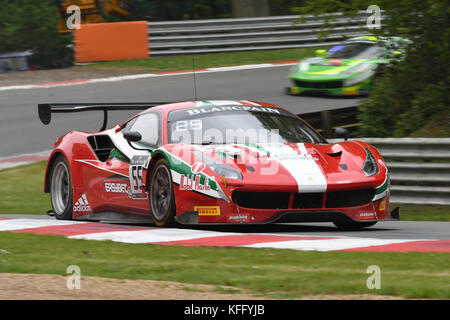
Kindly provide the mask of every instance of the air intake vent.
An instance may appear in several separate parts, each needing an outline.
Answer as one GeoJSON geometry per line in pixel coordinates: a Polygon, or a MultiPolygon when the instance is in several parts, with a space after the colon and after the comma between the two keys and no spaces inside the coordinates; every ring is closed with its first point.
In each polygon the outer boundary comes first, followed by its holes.
{"type": "Polygon", "coordinates": [[[342,81],[333,81],[315,82],[303,81],[299,80],[295,80],[296,86],[304,88],[324,89],[341,88],[343,85],[342,81]]]}
{"type": "Polygon", "coordinates": [[[323,193],[296,193],[294,197],[293,208],[298,209],[308,209],[321,208],[322,206],[323,193]]]}
{"type": "Polygon", "coordinates": [[[262,209],[287,209],[289,204],[289,198],[290,194],[287,192],[254,192],[238,191],[233,192],[233,200],[238,206],[247,208],[262,209]]]}
{"type": "Polygon", "coordinates": [[[114,146],[111,140],[108,135],[94,135],[88,137],[88,141],[93,150],[100,161],[105,162],[108,158],[111,151],[114,147],[114,146]]]}
{"type": "Polygon", "coordinates": [[[339,208],[359,206],[369,203],[373,199],[375,192],[373,189],[363,189],[361,190],[340,191],[336,192],[328,192],[327,195],[326,208],[339,208]]]}

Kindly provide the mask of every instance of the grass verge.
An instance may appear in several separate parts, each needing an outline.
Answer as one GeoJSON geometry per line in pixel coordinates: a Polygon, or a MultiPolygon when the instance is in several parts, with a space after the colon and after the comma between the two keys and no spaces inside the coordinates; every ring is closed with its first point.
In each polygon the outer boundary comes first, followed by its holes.
{"type": "Polygon", "coordinates": [[[45,169],[46,167],[46,161],[0,170],[0,181],[3,181],[0,185],[0,213],[23,214],[44,214],[51,209],[50,196],[43,191],[45,169]]]}
{"type": "Polygon", "coordinates": [[[391,202],[390,207],[392,209],[399,205],[400,209],[400,219],[403,221],[445,221],[450,222],[450,206],[442,205],[421,205],[399,204],[392,204],[391,202]]]}
{"type": "MultiPolygon", "coordinates": [[[[122,70],[127,69],[144,70],[165,71],[169,70],[173,71],[180,70],[192,70],[195,62],[195,69],[201,69],[205,68],[264,63],[297,60],[307,57],[315,56],[315,51],[317,47],[311,48],[301,48],[293,49],[271,50],[245,51],[238,52],[216,53],[193,55],[168,56],[162,57],[153,57],[142,59],[122,60],[118,61],[102,62],[76,67],[81,68],[95,70],[122,70]]],[[[324,46],[320,49],[326,49],[324,46]]]]}
{"type": "Polygon", "coordinates": [[[95,276],[111,278],[174,281],[183,283],[216,285],[218,289],[222,286],[231,286],[252,294],[277,299],[295,299],[307,295],[352,294],[369,294],[399,296],[406,298],[423,298],[446,299],[450,298],[450,279],[448,254],[442,253],[313,252],[286,250],[236,248],[186,247],[161,246],[144,244],[128,244],[105,241],[73,240],[58,236],[49,236],[0,232],[0,272],[14,273],[65,274],[68,265],[76,265],[80,267],[82,276],[95,276]],[[365,272],[370,265],[378,265],[381,271],[381,289],[369,290],[366,285],[369,275],[365,272]]]}
{"type": "MultiPolygon", "coordinates": [[[[44,214],[51,209],[50,196],[43,192],[44,177],[46,161],[8,169],[0,170],[0,181],[3,181],[0,185],[0,213],[21,214],[44,214]]],[[[401,207],[401,220],[408,221],[450,221],[450,206],[430,205],[418,205],[390,204],[391,209],[397,206],[401,207]]]]}

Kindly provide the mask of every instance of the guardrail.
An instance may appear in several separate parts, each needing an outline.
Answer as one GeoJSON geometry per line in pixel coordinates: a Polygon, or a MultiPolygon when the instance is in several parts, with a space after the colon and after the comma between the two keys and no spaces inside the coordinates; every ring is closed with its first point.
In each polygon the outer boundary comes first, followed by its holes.
{"type": "Polygon", "coordinates": [[[328,110],[299,114],[299,116],[305,120],[326,138],[330,138],[334,137],[334,129],[338,127],[342,128],[346,128],[349,133],[350,138],[355,134],[356,130],[361,124],[357,118],[358,110],[357,106],[343,108],[328,110]]]}
{"type": "Polygon", "coordinates": [[[431,204],[450,205],[450,138],[366,138],[359,139],[377,147],[385,160],[390,173],[391,187],[391,202],[399,203],[420,204],[431,204]]]}
{"type": "MultiPolygon", "coordinates": [[[[343,127],[348,129],[351,139],[364,141],[376,147],[380,152],[386,162],[389,172],[391,183],[391,202],[415,204],[431,204],[450,205],[450,138],[354,138],[355,129],[360,125],[357,120],[358,108],[353,106],[346,108],[301,114],[299,115],[327,138],[334,137],[333,130],[337,127],[343,127]]],[[[343,141],[336,139],[327,139],[331,142],[343,141]]]]}
{"type": "Polygon", "coordinates": [[[328,14],[334,18],[327,23],[334,28],[324,28],[324,19],[316,20],[314,16],[310,15],[303,16],[304,22],[294,22],[300,20],[298,15],[229,19],[199,20],[149,22],[149,44],[151,56],[160,55],[193,54],[202,53],[277,49],[335,45],[347,37],[369,34],[365,28],[367,17],[366,11],[360,11],[354,19],[346,17],[341,13],[328,14]],[[324,39],[319,39],[317,32],[322,29],[330,32],[324,39]]]}
{"type": "MultiPolygon", "coordinates": [[[[350,138],[350,140],[359,140],[364,141],[374,146],[378,149],[385,160],[390,174],[391,188],[391,202],[410,204],[429,204],[450,205],[450,138],[350,138]]],[[[333,137],[333,130],[337,127],[344,127],[349,129],[350,137],[354,136],[355,130],[360,124],[357,120],[357,107],[346,108],[310,113],[300,114],[300,116],[314,127],[327,138],[333,137]]],[[[343,141],[336,139],[327,139],[331,142],[343,141]]]]}

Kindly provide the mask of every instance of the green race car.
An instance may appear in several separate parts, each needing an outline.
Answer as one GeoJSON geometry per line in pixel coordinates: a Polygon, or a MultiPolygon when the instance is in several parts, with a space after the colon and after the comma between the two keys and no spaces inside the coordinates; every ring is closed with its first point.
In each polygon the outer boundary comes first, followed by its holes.
{"type": "Polygon", "coordinates": [[[327,51],[323,50],[316,50],[317,57],[304,59],[290,69],[288,77],[292,80],[292,86],[287,88],[287,93],[296,95],[308,92],[316,92],[334,95],[368,95],[375,76],[380,70],[383,65],[402,59],[407,45],[411,43],[410,40],[398,37],[392,37],[360,36],[348,40],[339,45],[333,47],[327,51]]]}

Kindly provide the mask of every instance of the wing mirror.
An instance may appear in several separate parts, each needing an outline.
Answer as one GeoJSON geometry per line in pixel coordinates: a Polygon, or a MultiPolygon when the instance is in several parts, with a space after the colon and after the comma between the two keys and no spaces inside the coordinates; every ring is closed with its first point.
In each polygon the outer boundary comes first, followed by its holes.
{"type": "Polygon", "coordinates": [[[343,128],[336,128],[335,131],[335,138],[340,139],[344,139],[346,142],[348,139],[348,137],[349,133],[347,129],[343,128]]]}
{"type": "Polygon", "coordinates": [[[141,140],[142,139],[142,135],[139,132],[135,131],[130,131],[132,132],[127,132],[123,133],[123,137],[129,142],[137,142],[141,140]]]}
{"type": "Polygon", "coordinates": [[[319,49],[315,51],[317,57],[321,57],[321,58],[325,56],[326,52],[327,51],[323,49],[319,49]]]}

